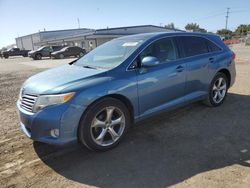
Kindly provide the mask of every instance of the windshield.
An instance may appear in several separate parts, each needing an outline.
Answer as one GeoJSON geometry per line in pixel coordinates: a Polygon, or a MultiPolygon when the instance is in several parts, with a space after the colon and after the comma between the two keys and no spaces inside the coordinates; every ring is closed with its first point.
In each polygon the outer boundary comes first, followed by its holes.
{"type": "Polygon", "coordinates": [[[131,55],[144,41],[140,39],[134,39],[131,38],[127,39],[116,39],[108,42],[96,48],[78,60],[76,61],[75,65],[94,68],[106,69],[110,69],[115,67],[119,65],[131,55]]]}
{"type": "Polygon", "coordinates": [[[64,51],[68,48],[70,47],[65,47],[63,48],[59,51],[64,51]]]}

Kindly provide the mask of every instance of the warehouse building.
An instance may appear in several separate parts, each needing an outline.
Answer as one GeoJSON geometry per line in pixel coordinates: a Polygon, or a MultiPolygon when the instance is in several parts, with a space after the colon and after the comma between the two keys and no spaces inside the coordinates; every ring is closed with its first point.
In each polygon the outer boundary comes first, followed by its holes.
{"type": "Polygon", "coordinates": [[[18,48],[23,49],[30,50],[34,50],[44,45],[59,45],[78,46],[83,48],[89,51],[94,48],[106,42],[115,38],[127,35],[143,33],[156,32],[163,32],[176,31],[178,30],[173,30],[162,27],[151,25],[143,25],[139,26],[121,27],[116,28],[96,29],[98,30],[84,28],[78,29],[63,30],[49,31],[44,31],[24,36],[16,38],[16,43],[18,48]]]}

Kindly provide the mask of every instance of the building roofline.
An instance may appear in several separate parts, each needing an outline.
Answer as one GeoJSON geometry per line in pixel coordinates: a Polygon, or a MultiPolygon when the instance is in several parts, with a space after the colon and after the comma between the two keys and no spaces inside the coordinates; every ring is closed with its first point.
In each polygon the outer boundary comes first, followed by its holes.
{"type": "MultiPolygon", "coordinates": [[[[143,25],[131,26],[117,27],[108,28],[102,29],[97,29],[94,31],[102,31],[109,30],[124,29],[136,28],[145,27],[153,27],[165,29],[167,29],[169,28],[167,28],[160,26],[152,25],[148,24],[150,25],[143,25]]],[[[170,30],[176,30],[174,29],[169,29],[170,30]]]]}
{"type": "MultiPolygon", "coordinates": [[[[87,30],[85,31],[89,30],[89,32],[86,32],[86,34],[83,33],[78,35],[84,36],[89,35],[87,34],[92,33],[92,35],[98,35],[109,34],[107,33],[100,33],[98,32],[109,31],[121,29],[139,28],[144,27],[151,27],[164,29],[170,31],[179,31],[184,32],[183,30],[177,29],[172,29],[160,26],[152,25],[148,24],[150,25],[143,25],[131,26],[117,27],[101,29],[97,29],[83,28],[70,29],[58,30],[45,31],[41,31],[34,33],[30,34],[15,38],[17,41],[17,39],[33,35],[37,34],[48,33],[55,32],[66,31],[87,30]]],[[[126,34],[112,34],[112,33],[109,35],[128,35],[126,34]]],[[[61,37],[64,38],[71,38],[75,36],[68,36],[66,37],[61,37]]],[[[55,40],[61,39],[60,38],[60,37],[56,39],[55,40]]]]}
{"type": "Polygon", "coordinates": [[[18,37],[14,38],[16,39],[24,37],[26,37],[37,34],[46,33],[54,32],[67,31],[72,31],[76,30],[74,31],[79,30],[90,30],[94,32],[95,30],[96,29],[84,28],[77,28],[75,29],[68,29],[56,30],[42,31],[36,32],[31,34],[25,35],[18,37]]]}
{"type": "Polygon", "coordinates": [[[68,29],[56,30],[42,31],[41,31],[37,33],[42,33],[55,32],[66,31],[70,31],[83,30],[93,30],[93,31],[96,29],[84,28],[77,28],[75,29],[68,29]]]}

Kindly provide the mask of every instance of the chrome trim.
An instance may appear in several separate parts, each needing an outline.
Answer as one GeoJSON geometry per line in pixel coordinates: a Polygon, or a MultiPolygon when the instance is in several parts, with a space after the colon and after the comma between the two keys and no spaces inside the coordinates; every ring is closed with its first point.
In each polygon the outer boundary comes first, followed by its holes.
{"type": "Polygon", "coordinates": [[[30,94],[25,94],[23,91],[23,89],[20,97],[20,107],[26,111],[31,112],[33,112],[33,108],[38,97],[38,96],[30,94]]]}
{"type": "Polygon", "coordinates": [[[21,122],[20,121],[22,131],[24,132],[27,137],[31,138],[31,134],[29,132],[26,128],[24,124],[21,122]]]}

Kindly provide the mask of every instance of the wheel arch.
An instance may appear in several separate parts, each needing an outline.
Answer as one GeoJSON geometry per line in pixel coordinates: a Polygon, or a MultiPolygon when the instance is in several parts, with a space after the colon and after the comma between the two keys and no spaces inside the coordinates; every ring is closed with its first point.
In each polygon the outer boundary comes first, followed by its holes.
{"type": "Polygon", "coordinates": [[[134,108],[131,102],[128,98],[123,95],[119,94],[110,94],[103,96],[96,99],[89,104],[82,114],[77,127],[76,132],[77,138],[79,142],[79,132],[80,122],[81,122],[83,117],[84,117],[86,113],[93,105],[106,98],[113,98],[118,100],[122,102],[128,109],[130,114],[131,124],[134,123],[134,108]]]}
{"type": "Polygon", "coordinates": [[[131,101],[125,96],[120,94],[107,94],[107,95],[100,97],[96,99],[90,103],[85,111],[85,113],[88,109],[90,107],[94,104],[106,98],[113,98],[118,100],[122,102],[128,109],[130,113],[131,118],[133,121],[134,117],[134,108],[131,101]]]}
{"type": "Polygon", "coordinates": [[[39,55],[40,55],[42,59],[42,56],[43,58],[42,53],[39,52],[34,55],[34,56],[36,60],[38,60],[37,57],[39,55]]]}
{"type": "Polygon", "coordinates": [[[221,69],[217,72],[220,73],[218,72],[225,74],[227,78],[229,83],[228,83],[230,87],[231,83],[231,75],[229,70],[224,68],[222,69],[221,69]]]}

